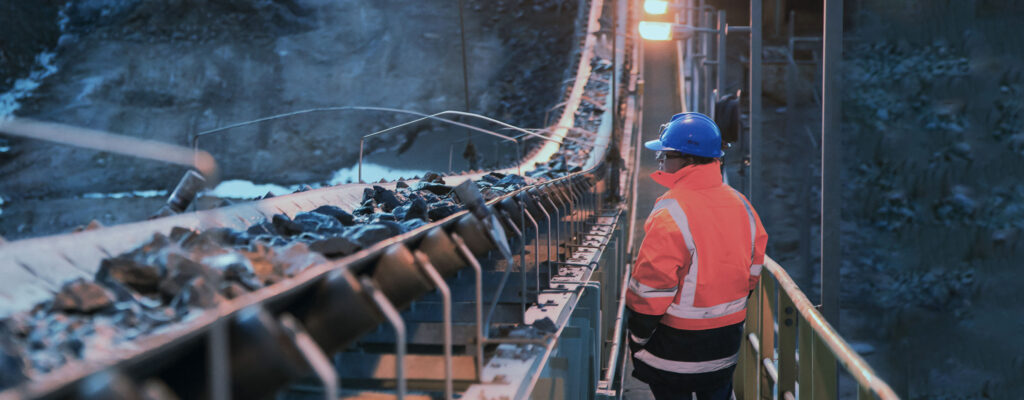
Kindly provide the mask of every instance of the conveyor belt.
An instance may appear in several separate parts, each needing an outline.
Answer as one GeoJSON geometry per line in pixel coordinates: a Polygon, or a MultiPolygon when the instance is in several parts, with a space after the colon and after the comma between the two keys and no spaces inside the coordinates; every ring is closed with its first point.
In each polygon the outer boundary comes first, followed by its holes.
{"type": "MultiPolygon", "coordinates": [[[[607,169],[600,164],[612,133],[606,112],[582,171],[475,205],[460,193],[469,209],[393,238],[346,257],[313,266],[286,280],[218,305],[162,332],[141,338],[105,358],[70,363],[38,380],[0,394],[0,398],[132,398],[133,393],[169,388],[181,398],[247,398],[264,396],[285,385],[306,379],[315,372],[325,379],[325,354],[334,354],[389,319],[392,306],[401,309],[439,287],[428,271],[434,269],[444,278],[476,274],[458,271],[474,265],[502,282],[497,288],[499,298],[513,268],[525,284],[526,246],[538,249],[541,240],[556,242],[543,253],[561,255],[559,243],[574,234],[584,247],[567,249],[561,257],[571,264],[582,256],[601,255],[612,232],[618,213],[602,216],[598,198],[607,169]],[[595,226],[588,236],[578,231],[589,225],[595,226]]],[[[92,278],[102,259],[130,250],[157,232],[168,233],[174,226],[202,231],[216,227],[243,229],[279,213],[291,216],[328,204],[351,211],[369,185],[349,184],[298,193],[234,206],[84,232],[15,242],[0,246],[0,267],[6,278],[0,285],[0,316],[21,311],[48,297],[65,281],[79,277],[92,278]]],[[[494,340],[475,338],[476,376],[502,387],[473,385],[465,392],[524,396],[536,382],[536,376],[521,384],[492,377],[505,359],[527,360],[540,370],[583,292],[596,264],[559,265],[544,280],[563,276],[554,293],[536,293],[549,285],[540,285],[540,250],[532,254],[537,282],[530,291],[540,303],[558,304],[560,308],[534,307],[514,321],[499,316],[494,322],[516,324],[516,331],[495,333],[494,340]],[[554,332],[535,328],[539,313],[549,313],[554,332]],[[492,356],[487,366],[482,366],[485,343],[496,346],[501,335],[507,343],[488,350],[492,356]],[[520,354],[523,345],[542,347],[520,354]]],[[[558,139],[570,134],[590,76],[595,39],[601,8],[591,1],[581,52],[575,79],[554,135],[558,139]]],[[[559,150],[548,142],[521,164],[526,169],[534,167],[559,150]]],[[[450,185],[479,178],[485,173],[445,177],[450,185]]],[[[526,301],[527,290],[512,297],[526,301]]],[[[479,290],[474,303],[482,307],[479,290]]]]}

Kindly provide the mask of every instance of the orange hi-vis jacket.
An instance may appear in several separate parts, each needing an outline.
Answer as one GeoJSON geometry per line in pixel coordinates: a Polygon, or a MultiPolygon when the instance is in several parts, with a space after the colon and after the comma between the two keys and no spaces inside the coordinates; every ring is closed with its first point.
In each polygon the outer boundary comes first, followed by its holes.
{"type": "Polygon", "coordinates": [[[659,198],[645,224],[645,237],[640,247],[630,281],[626,299],[628,308],[638,313],[661,317],[661,324],[680,330],[709,330],[739,323],[744,320],[748,294],[757,284],[764,261],[767,235],[756,212],[744,196],[722,182],[719,162],[689,166],[671,174],[659,171],[651,175],[654,180],[670,190],[659,198]]]}

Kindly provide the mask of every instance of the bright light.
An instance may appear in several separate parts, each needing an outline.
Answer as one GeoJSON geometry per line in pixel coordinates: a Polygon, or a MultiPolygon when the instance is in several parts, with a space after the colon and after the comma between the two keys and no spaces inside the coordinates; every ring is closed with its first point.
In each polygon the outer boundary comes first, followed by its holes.
{"type": "Polygon", "coordinates": [[[648,40],[667,40],[671,39],[672,25],[671,23],[663,22],[656,22],[640,21],[638,29],[641,37],[648,40]]]}
{"type": "Polygon", "coordinates": [[[646,13],[654,15],[661,15],[666,13],[668,6],[668,1],[656,0],[646,0],[644,4],[644,9],[646,13]]]}

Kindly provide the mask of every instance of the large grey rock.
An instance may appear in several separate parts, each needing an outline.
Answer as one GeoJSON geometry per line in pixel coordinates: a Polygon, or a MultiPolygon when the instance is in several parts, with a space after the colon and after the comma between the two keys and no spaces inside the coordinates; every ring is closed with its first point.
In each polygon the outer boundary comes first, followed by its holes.
{"type": "Polygon", "coordinates": [[[322,254],[328,257],[340,257],[355,253],[362,248],[359,243],[347,237],[338,237],[331,237],[314,242],[309,245],[310,250],[312,250],[322,254]]]}
{"type": "Polygon", "coordinates": [[[353,215],[350,214],[342,209],[338,207],[328,205],[324,205],[317,208],[312,212],[314,212],[330,216],[338,220],[342,225],[346,226],[350,226],[355,223],[353,215]]]}
{"type": "Polygon", "coordinates": [[[115,297],[113,293],[105,288],[95,283],[80,278],[73,281],[66,283],[58,293],[54,296],[53,303],[53,308],[60,311],[84,313],[92,313],[109,307],[115,302],[115,297]]]}

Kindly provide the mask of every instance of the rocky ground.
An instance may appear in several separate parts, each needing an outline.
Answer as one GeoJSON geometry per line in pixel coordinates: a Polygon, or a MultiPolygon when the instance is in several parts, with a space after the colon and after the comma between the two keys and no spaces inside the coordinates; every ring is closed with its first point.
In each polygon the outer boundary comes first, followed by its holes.
{"type": "MultiPolygon", "coordinates": [[[[3,32],[5,42],[20,44],[4,51],[19,54],[19,68],[3,68],[9,85],[34,67],[25,65],[25,54],[51,48],[56,70],[20,102],[16,115],[185,145],[196,132],[254,118],[313,107],[359,105],[400,108],[428,112],[465,108],[457,5],[446,1],[377,1],[279,0],[255,3],[235,0],[195,0],[139,1],[84,0],[35,8],[7,1],[5,19],[31,21],[34,25],[3,32]],[[27,44],[25,31],[44,32],[27,44]]],[[[0,235],[8,240],[63,232],[94,219],[111,224],[143,219],[160,206],[161,198],[83,199],[84,194],[171,189],[184,170],[148,161],[25,140],[5,139],[0,157],[0,195],[3,199],[0,235]]],[[[578,2],[569,0],[466,1],[465,16],[470,109],[520,126],[541,127],[546,109],[561,100],[562,84],[576,43],[573,34],[578,2]]],[[[413,118],[369,111],[295,117],[203,138],[199,146],[216,156],[224,178],[287,185],[328,182],[335,171],[355,165],[360,136],[413,118]]],[[[367,161],[382,165],[427,170],[448,170],[448,152],[453,149],[456,171],[469,166],[461,155],[467,132],[425,123],[367,143],[367,161]]],[[[490,155],[494,141],[478,136],[472,140],[481,153],[490,155]]]]}
{"type": "MultiPolygon", "coordinates": [[[[843,58],[843,187],[841,332],[902,397],[911,399],[1016,398],[1024,377],[1024,354],[1013,346],[1024,309],[1019,292],[1021,280],[1014,270],[1023,250],[1018,244],[1023,224],[1024,190],[1016,177],[1024,170],[1022,149],[1021,59],[1024,53],[1013,40],[1019,7],[1011,2],[956,3],[864,1],[849,9],[843,58]]],[[[765,108],[767,192],[762,214],[771,237],[770,252],[786,267],[814,302],[818,295],[817,251],[820,168],[819,148],[820,116],[809,85],[792,85],[798,104],[787,104],[783,82],[781,74],[767,74],[765,108]]],[[[820,34],[820,25],[807,29],[807,35],[820,34]]],[[[803,80],[816,83],[814,75],[806,75],[803,80]]],[[[850,385],[842,393],[854,396],[850,385]]]]}

